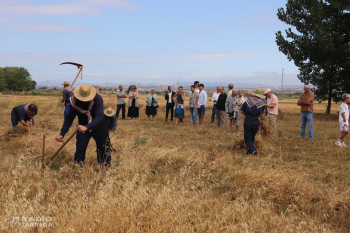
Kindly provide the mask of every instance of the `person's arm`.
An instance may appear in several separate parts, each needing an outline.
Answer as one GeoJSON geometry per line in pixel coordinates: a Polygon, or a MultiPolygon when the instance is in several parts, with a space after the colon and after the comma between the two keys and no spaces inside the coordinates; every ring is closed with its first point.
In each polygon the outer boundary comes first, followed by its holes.
{"type": "Polygon", "coordinates": [[[245,115],[246,107],[247,103],[245,103],[242,105],[241,112],[244,116],[245,115]]]}
{"type": "Polygon", "coordinates": [[[85,126],[87,129],[88,130],[93,129],[91,128],[99,126],[102,122],[104,118],[103,105],[103,100],[101,96],[100,98],[96,98],[94,105],[96,106],[95,111],[95,117],[90,123],[85,126]]]}
{"type": "Polygon", "coordinates": [[[137,90],[134,97],[136,101],[137,98],[138,100],[139,95],[138,97],[138,92],[137,90]]]}
{"type": "Polygon", "coordinates": [[[346,122],[346,117],[344,112],[341,114],[343,118],[343,122],[346,122]]]}
{"type": "Polygon", "coordinates": [[[186,97],[185,93],[183,93],[182,96],[183,101],[185,101],[185,97],[186,97]]]}
{"type": "Polygon", "coordinates": [[[169,93],[168,91],[165,95],[165,100],[168,100],[169,98],[169,93]]]}
{"type": "Polygon", "coordinates": [[[301,96],[300,96],[297,103],[298,106],[302,106],[301,100],[301,96]]]}
{"type": "Polygon", "coordinates": [[[158,103],[158,96],[156,94],[154,97],[155,102],[158,103]]]}
{"type": "Polygon", "coordinates": [[[227,97],[225,102],[225,106],[226,114],[230,113],[229,112],[229,101],[228,103],[229,98],[227,97]]]}
{"type": "Polygon", "coordinates": [[[176,102],[175,97],[177,96],[177,92],[172,98],[173,102],[176,102]]]}
{"type": "Polygon", "coordinates": [[[63,98],[61,100],[62,103],[65,102],[67,95],[67,91],[65,88],[63,91],[63,98]]]}
{"type": "Polygon", "coordinates": [[[150,103],[149,96],[150,98],[150,94],[148,94],[146,98],[146,103],[150,103]]]}

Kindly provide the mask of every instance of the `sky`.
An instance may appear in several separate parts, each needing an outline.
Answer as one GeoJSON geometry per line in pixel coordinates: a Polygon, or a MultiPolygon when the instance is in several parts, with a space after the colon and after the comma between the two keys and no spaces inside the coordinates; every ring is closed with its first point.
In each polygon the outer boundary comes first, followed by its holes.
{"type": "Polygon", "coordinates": [[[285,7],[287,0],[247,0],[243,1],[233,0],[60,0],[0,0],[0,67],[11,66],[19,66],[27,68],[36,82],[54,84],[65,81],[73,81],[78,69],[70,65],[59,65],[63,62],[76,62],[84,65],[83,76],[83,82],[96,84],[110,82],[118,84],[133,82],[146,83],[171,84],[198,81],[205,83],[216,83],[220,82],[237,83],[262,84],[273,87],[281,87],[282,68],[284,70],[284,85],[302,85],[297,76],[298,68],[279,51],[275,41],[275,33],[280,30],[284,32],[289,26],[278,20],[276,15],[278,8],[285,7]]]}

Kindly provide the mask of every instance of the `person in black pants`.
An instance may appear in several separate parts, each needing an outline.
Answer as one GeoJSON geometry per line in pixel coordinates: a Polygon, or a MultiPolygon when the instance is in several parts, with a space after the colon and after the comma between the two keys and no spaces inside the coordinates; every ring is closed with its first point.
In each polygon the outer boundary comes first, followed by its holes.
{"type": "Polygon", "coordinates": [[[120,110],[122,110],[122,119],[125,120],[125,100],[123,100],[127,97],[122,85],[120,85],[119,88],[116,93],[117,97],[117,109],[116,116],[118,119],[119,115],[120,110]]]}
{"type": "Polygon", "coordinates": [[[165,95],[165,100],[167,100],[166,109],[166,113],[165,122],[167,122],[169,113],[169,109],[171,112],[171,121],[173,121],[174,100],[173,102],[172,97],[174,97],[176,93],[177,92],[172,91],[172,87],[170,86],[168,87],[168,91],[165,95]]]}

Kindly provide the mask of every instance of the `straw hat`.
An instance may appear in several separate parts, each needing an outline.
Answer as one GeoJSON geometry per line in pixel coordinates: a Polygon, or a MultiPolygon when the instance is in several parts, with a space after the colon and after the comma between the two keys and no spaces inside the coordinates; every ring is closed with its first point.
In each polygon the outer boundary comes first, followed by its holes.
{"type": "Polygon", "coordinates": [[[257,88],[255,92],[254,91],[253,95],[261,98],[265,98],[264,94],[263,96],[264,90],[261,88],[257,88]]]}
{"type": "Polygon", "coordinates": [[[87,84],[84,84],[78,87],[74,90],[74,96],[81,101],[91,101],[96,95],[96,89],[93,87],[87,84]]]}
{"type": "Polygon", "coordinates": [[[70,85],[68,81],[64,81],[63,85],[65,86],[69,86],[70,85]]]}
{"type": "Polygon", "coordinates": [[[105,110],[104,113],[105,115],[110,117],[114,115],[115,113],[115,111],[111,108],[109,108],[105,110]]]}

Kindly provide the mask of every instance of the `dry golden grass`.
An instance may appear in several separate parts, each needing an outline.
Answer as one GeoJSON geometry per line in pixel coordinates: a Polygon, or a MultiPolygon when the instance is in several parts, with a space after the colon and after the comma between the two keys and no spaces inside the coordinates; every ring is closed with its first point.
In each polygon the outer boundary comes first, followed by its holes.
{"type": "MultiPolygon", "coordinates": [[[[229,133],[229,128],[217,129],[215,125],[208,123],[212,111],[206,110],[207,124],[205,128],[191,127],[188,110],[183,125],[175,127],[173,122],[164,123],[165,101],[161,103],[155,123],[146,121],[145,110],[145,95],[140,98],[140,119],[136,121],[119,121],[116,132],[111,135],[113,147],[118,150],[112,156],[112,167],[105,171],[100,171],[97,165],[94,140],[91,140],[87,152],[86,164],[81,172],[74,173],[73,158],[75,147],[75,138],[70,142],[48,168],[41,172],[41,159],[42,133],[46,134],[46,149],[48,158],[59,145],[54,139],[59,133],[63,120],[63,107],[58,97],[1,96],[0,107],[3,116],[0,121],[1,138],[0,175],[0,228],[5,232],[209,232],[348,232],[350,228],[350,194],[349,149],[335,147],[334,142],[339,136],[337,106],[333,106],[332,116],[325,116],[326,104],[315,104],[315,138],[313,142],[300,140],[300,128],[299,109],[296,105],[296,100],[281,100],[279,105],[284,117],[278,121],[278,139],[257,138],[259,145],[258,157],[246,156],[240,144],[244,134],[229,133]],[[12,107],[25,103],[36,103],[39,108],[36,124],[30,131],[23,127],[13,130],[9,119],[12,107]],[[10,222],[14,216],[33,217],[41,216],[52,217],[52,227],[40,228],[25,227],[22,223],[11,227],[10,222]]],[[[103,95],[106,107],[116,107],[115,95],[103,95]]]]}

